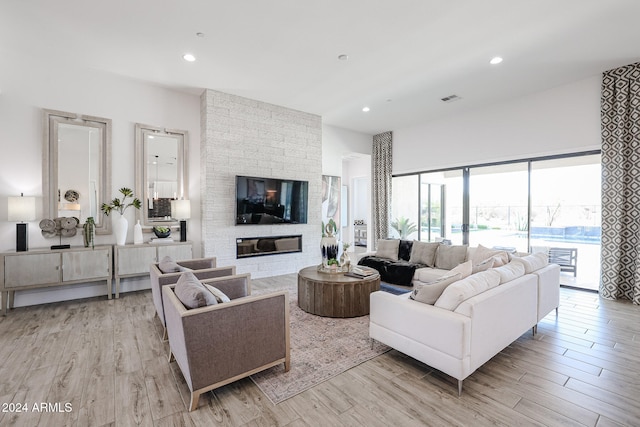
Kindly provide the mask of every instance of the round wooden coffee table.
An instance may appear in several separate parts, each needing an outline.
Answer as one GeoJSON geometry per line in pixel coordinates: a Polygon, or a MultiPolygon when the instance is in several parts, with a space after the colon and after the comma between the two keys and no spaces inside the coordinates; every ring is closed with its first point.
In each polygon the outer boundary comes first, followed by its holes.
{"type": "Polygon", "coordinates": [[[298,304],[301,309],[309,313],[326,317],[356,317],[369,314],[370,309],[369,294],[380,289],[380,276],[376,274],[362,279],[346,276],[342,273],[326,273],[317,271],[317,266],[301,269],[298,274],[298,304]]]}

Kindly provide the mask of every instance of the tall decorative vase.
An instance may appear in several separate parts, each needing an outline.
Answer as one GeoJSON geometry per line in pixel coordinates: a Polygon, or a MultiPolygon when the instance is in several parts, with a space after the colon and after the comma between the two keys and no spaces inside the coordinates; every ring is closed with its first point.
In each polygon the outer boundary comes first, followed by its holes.
{"type": "Polygon", "coordinates": [[[137,222],[134,226],[134,244],[142,244],[144,240],[143,237],[142,227],[140,223],[140,220],[137,220],[137,222]]]}
{"type": "Polygon", "coordinates": [[[114,230],[116,238],[116,244],[120,246],[125,245],[127,235],[128,227],[128,223],[127,219],[123,216],[119,215],[115,222],[114,230]]]}
{"type": "Polygon", "coordinates": [[[95,223],[93,217],[88,217],[85,224],[83,226],[83,234],[84,246],[94,248],[95,228],[95,223]]]}

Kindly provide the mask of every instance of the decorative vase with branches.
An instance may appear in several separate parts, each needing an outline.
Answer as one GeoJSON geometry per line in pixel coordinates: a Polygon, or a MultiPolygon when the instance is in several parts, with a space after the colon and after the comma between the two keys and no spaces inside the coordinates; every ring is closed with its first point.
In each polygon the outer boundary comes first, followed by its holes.
{"type": "Polygon", "coordinates": [[[140,209],[141,205],[140,200],[133,195],[133,191],[128,188],[124,187],[118,190],[122,194],[122,198],[115,198],[109,203],[105,203],[100,207],[103,213],[108,216],[114,211],[118,212],[120,216],[117,220],[115,225],[116,243],[118,245],[125,245],[128,227],[128,222],[124,216],[125,211],[132,206],[136,209],[140,209]]]}

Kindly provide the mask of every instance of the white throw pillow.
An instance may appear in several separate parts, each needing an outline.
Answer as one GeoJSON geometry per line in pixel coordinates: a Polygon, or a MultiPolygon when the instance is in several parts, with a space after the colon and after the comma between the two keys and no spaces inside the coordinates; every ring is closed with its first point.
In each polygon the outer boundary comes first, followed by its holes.
{"type": "Polygon", "coordinates": [[[512,262],[502,266],[492,269],[499,273],[501,278],[499,283],[501,284],[517,279],[525,274],[525,268],[523,263],[516,262],[512,262]]]}
{"type": "Polygon", "coordinates": [[[400,240],[396,239],[391,239],[387,240],[379,240],[377,249],[376,254],[377,257],[389,259],[393,261],[398,261],[398,256],[399,246],[400,240]]]}
{"type": "MultiPolygon", "coordinates": [[[[476,265],[473,265],[472,270],[472,274],[485,271],[493,267],[496,261],[496,259],[492,257],[491,257],[476,265]]],[[[468,261],[471,262],[473,261],[468,261]]]]}
{"type": "Polygon", "coordinates": [[[440,269],[451,270],[466,260],[467,249],[467,245],[446,245],[442,244],[438,246],[436,253],[435,267],[440,269]]]}
{"type": "Polygon", "coordinates": [[[467,261],[465,262],[460,264],[451,270],[450,275],[454,274],[459,273],[462,275],[461,279],[463,279],[471,275],[472,273],[472,263],[471,261],[467,261]]]}
{"type": "Polygon", "coordinates": [[[460,303],[491,288],[498,286],[500,282],[500,274],[492,270],[488,270],[470,276],[457,282],[452,284],[445,289],[442,294],[435,303],[434,306],[453,311],[457,308],[460,303]]]}
{"type": "Polygon", "coordinates": [[[461,273],[456,273],[456,274],[444,276],[433,282],[419,285],[411,292],[410,297],[412,299],[427,304],[434,304],[446,288],[453,283],[461,279],[461,273]]]}
{"type": "Polygon", "coordinates": [[[474,266],[480,264],[486,260],[493,257],[496,261],[494,263],[494,267],[498,267],[507,264],[509,261],[509,257],[507,252],[503,250],[499,250],[487,248],[480,244],[473,253],[472,259],[474,266]]]}
{"type": "Polygon", "coordinates": [[[440,243],[436,242],[422,242],[414,240],[412,246],[411,254],[409,262],[423,264],[429,267],[434,267],[436,253],[438,246],[439,248],[440,243]]]}
{"type": "Polygon", "coordinates": [[[525,274],[529,274],[544,267],[548,265],[548,256],[544,253],[535,253],[537,254],[528,255],[524,257],[513,257],[512,262],[518,262],[523,264],[525,269],[525,274]]]}
{"type": "Polygon", "coordinates": [[[212,293],[215,298],[217,303],[221,303],[230,302],[230,298],[220,290],[217,288],[211,285],[204,283],[204,286],[212,293]]]}

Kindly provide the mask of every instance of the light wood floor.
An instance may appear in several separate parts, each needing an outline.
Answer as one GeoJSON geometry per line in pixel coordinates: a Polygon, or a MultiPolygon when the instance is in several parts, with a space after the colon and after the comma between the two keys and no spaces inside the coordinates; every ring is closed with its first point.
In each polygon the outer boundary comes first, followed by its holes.
{"type": "MultiPolygon", "coordinates": [[[[214,425],[243,426],[403,426],[496,425],[597,426],[640,426],[640,308],[629,303],[599,300],[597,294],[571,289],[562,289],[559,319],[552,314],[542,321],[535,339],[528,332],[465,380],[463,395],[458,398],[455,380],[392,350],[274,407],[249,378],[208,393],[201,398],[199,410],[189,413],[185,411],[188,390],[175,364],[166,361],[167,345],[160,341],[159,321],[155,318],[150,291],[123,294],[119,300],[91,299],[14,309],[0,321],[0,403],[5,411],[10,403],[28,404],[28,413],[0,412],[0,426],[100,426],[104,425],[187,426],[214,425]],[[59,403],[50,408],[61,412],[33,412],[33,404],[59,403]],[[71,404],[71,412],[63,412],[65,403],[71,404]]],[[[252,281],[254,289],[296,279],[294,275],[252,281]]]]}

